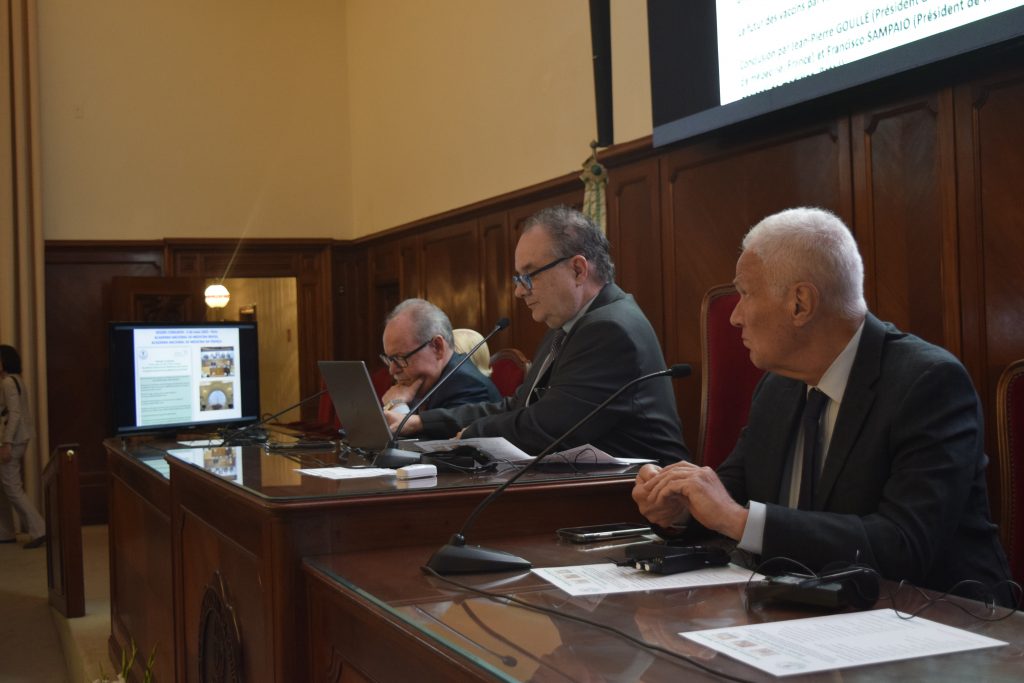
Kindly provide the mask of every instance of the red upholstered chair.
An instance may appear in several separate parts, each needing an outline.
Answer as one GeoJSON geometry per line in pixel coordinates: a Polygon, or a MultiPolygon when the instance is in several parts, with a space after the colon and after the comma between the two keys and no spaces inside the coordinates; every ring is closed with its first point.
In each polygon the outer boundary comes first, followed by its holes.
{"type": "Polygon", "coordinates": [[[490,360],[491,374],[491,379],[503,397],[511,396],[522,383],[530,367],[530,362],[520,350],[512,348],[504,348],[492,355],[490,360]]]}
{"type": "Polygon", "coordinates": [[[315,431],[328,431],[336,433],[340,426],[340,422],[335,410],[330,394],[326,390],[326,384],[321,379],[321,388],[324,392],[320,397],[318,407],[317,424],[322,427],[315,431]]]}
{"type": "Polygon", "coordinates": [[[742,344],[740,329],[730,325],[729,318],[740,296],[730,284],[713,287],[704,296],[701,311],[700,327],[702,348],[701,371],[702,403],[698,448],[700,464],[716,468],[730,453],[747,421],[753,390],[763,373],[750,362],[748,349],[742,344]]]}
{"type": "Polygon", "coordinates": [[[393,382],[387,367],[379,367],[371,373],[371,381],[378,398],[381,399],[388,389],[392,386],[393,382]]]}
{"type": "Polygon", "coordinates": [[[996,410],[998,453],[997,457],[1000,500],[999,520],[1001,538],[1010,563],[1012,575],[1017,582],[1024,583],[1024,358],[1011,363],[1003,372],[997,385],[996,410]]]}

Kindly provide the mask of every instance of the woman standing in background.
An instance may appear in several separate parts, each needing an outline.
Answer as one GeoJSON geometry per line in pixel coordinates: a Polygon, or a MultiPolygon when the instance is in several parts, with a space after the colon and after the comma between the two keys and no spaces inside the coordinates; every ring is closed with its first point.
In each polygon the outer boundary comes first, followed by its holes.
{"type": "Polygon", "coordinates": [[[23,527],[30,537],[25,549],[37,548],[45,543],[45,523],[28,498],[22,484],[22,464],[28,443],[33,435],[31,416],[28,410],[28,394],[20,375],[22,369],[20,356],[15,348],[7,345],[0,345],[0,427],[0,543],[16,543],[14,519],[11,508],[17,511],[23,527]]]}

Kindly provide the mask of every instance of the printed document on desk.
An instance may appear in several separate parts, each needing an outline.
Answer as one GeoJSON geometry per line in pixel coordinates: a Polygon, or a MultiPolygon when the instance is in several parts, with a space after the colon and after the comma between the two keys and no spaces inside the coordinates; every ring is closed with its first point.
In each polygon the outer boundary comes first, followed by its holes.
{"type": "MultiPolygon", "coordinates": [[[[580,596],[695,587],[743,583],[751,580],[752,572],[732,564],[667,575],[646,572],[630,567],[621,567],[611,563],[531,569],[531,571],[558,588],[573,596],[580,596]]],[[[763,579],[761,575],[754,573],[753,580],[763,579]]]]}
{"type": "Polygon", "coordinates": [[[776,676],[803,674],[1007,645],[1001,641],[918,617],[903,619],[890,608],[864,612],[832,615],[753,625],[739,626],[680,633],[684,637],[776,676]]]}
{"type": "MultiPolygon", "coordinates": [[[[421,441],[411,442],[409,446],[421,452],[449,451],[459,446],[471,446],[486,454],[495,460],[507,462],[529,461],[536,459],[527,454],[503,437],[477,437],[475,438],[421,441]]],[[[543,463],[581,465],[616,465],[621,466],[657,462],[652,459],[630,458],[621,458],[613,456],[589,444],[585,444],[564,451],[552,453],[543,458],[543,463]]]]}

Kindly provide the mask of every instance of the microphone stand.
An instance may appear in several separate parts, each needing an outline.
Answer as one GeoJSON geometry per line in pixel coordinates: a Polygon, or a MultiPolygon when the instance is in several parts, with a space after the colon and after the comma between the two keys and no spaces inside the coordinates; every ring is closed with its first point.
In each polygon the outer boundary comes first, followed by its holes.
{"type": "Polygon", "coordinates": [[[310,401],[319,397],[328,391],[324,389],[312,395],[302,399],[298,402],[286,408],[255,423],[246,426],[229,433],[222,437],[222,446],[239,445],[234,442],[251,430],[253,430],[310,401]]]}
{"type": "Polygon", "coordinates": [[[692,367],[687,364],[677,364],[665,370],[654,372],[629,381],[554,440],[531,462],[493,491],[476,506],[459,531],[452,536],[448,544],[437,550],[427,563],[427,567],[441,575],[460,573],[492,572],[529,569],[532,565],[529,561],[507,552],[476,546],[467,546],[465,535],[482,511],[500,494],[547,455],[560,443],[626,390],[636,384],[656,377],[669,376],[674,378],[689,376],[692,367]]]}
{"type": "Polygon", "coordinates": [[[411,464],[418,463],[422,454],[418,452],[403,450],[396,447],[397,440],[400,436],[403,428],[408,421],[442,384],[455,375],[459,368],[465,363],[492,337],[498,332],[508,327],[509,323],[509,318],[500,318],[494,328],[471,349],[456,365],[450,372],[439,379],[421,399],[417,401],[401,421],[395,431],[391,441],[387,447],[377,455],[373,462],[373,467],[390,468],[396,468],[411,464]]]}

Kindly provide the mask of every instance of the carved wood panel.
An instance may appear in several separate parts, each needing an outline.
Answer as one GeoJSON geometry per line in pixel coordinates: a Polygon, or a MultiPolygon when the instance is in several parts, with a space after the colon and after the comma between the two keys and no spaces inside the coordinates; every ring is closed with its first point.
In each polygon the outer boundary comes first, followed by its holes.
{"type": "Polygon", "coordinates": [[[955,166],[952,139],[953,124],[951,91],[947,90],[857,114],[852,119],[852,149],[857,207],[855,229],[865,264],[865,292],[870,310],[882,319],[957,353],[959,349],[959,299],[956,264],[955,166]]]}
{"type": "MultiPolygon", "coordinates": [[[[959,258],[963,304],[963,357],[985,406],[987,447],[989,453],[995,453],[995,393],[999,375],[1014,360],[1024,357],[1024,277],[1021,266],[1021,255],[1024,251],[1024,206],[1020,180],[1024,175],[1024,126],[1024,72],[1018,69],[994,75],[955,89],[959,243],[959,258]]],[[[993,461],[989,470],[989,490],[993,511],[1000,508],[998,479],[1000,475],[993,461]]]]}
{"type": "Polygon", "coordinates": [[[665,342],[664,329],[664,281],[661,261],[662,241],[659,196],[659,168],[657,159],[652,158],[615,168],[610,177],[607,193],[607,232],[616,269],[616,281],[626,291],[633,295],[651,323],[663,346],[665,342]]]}

